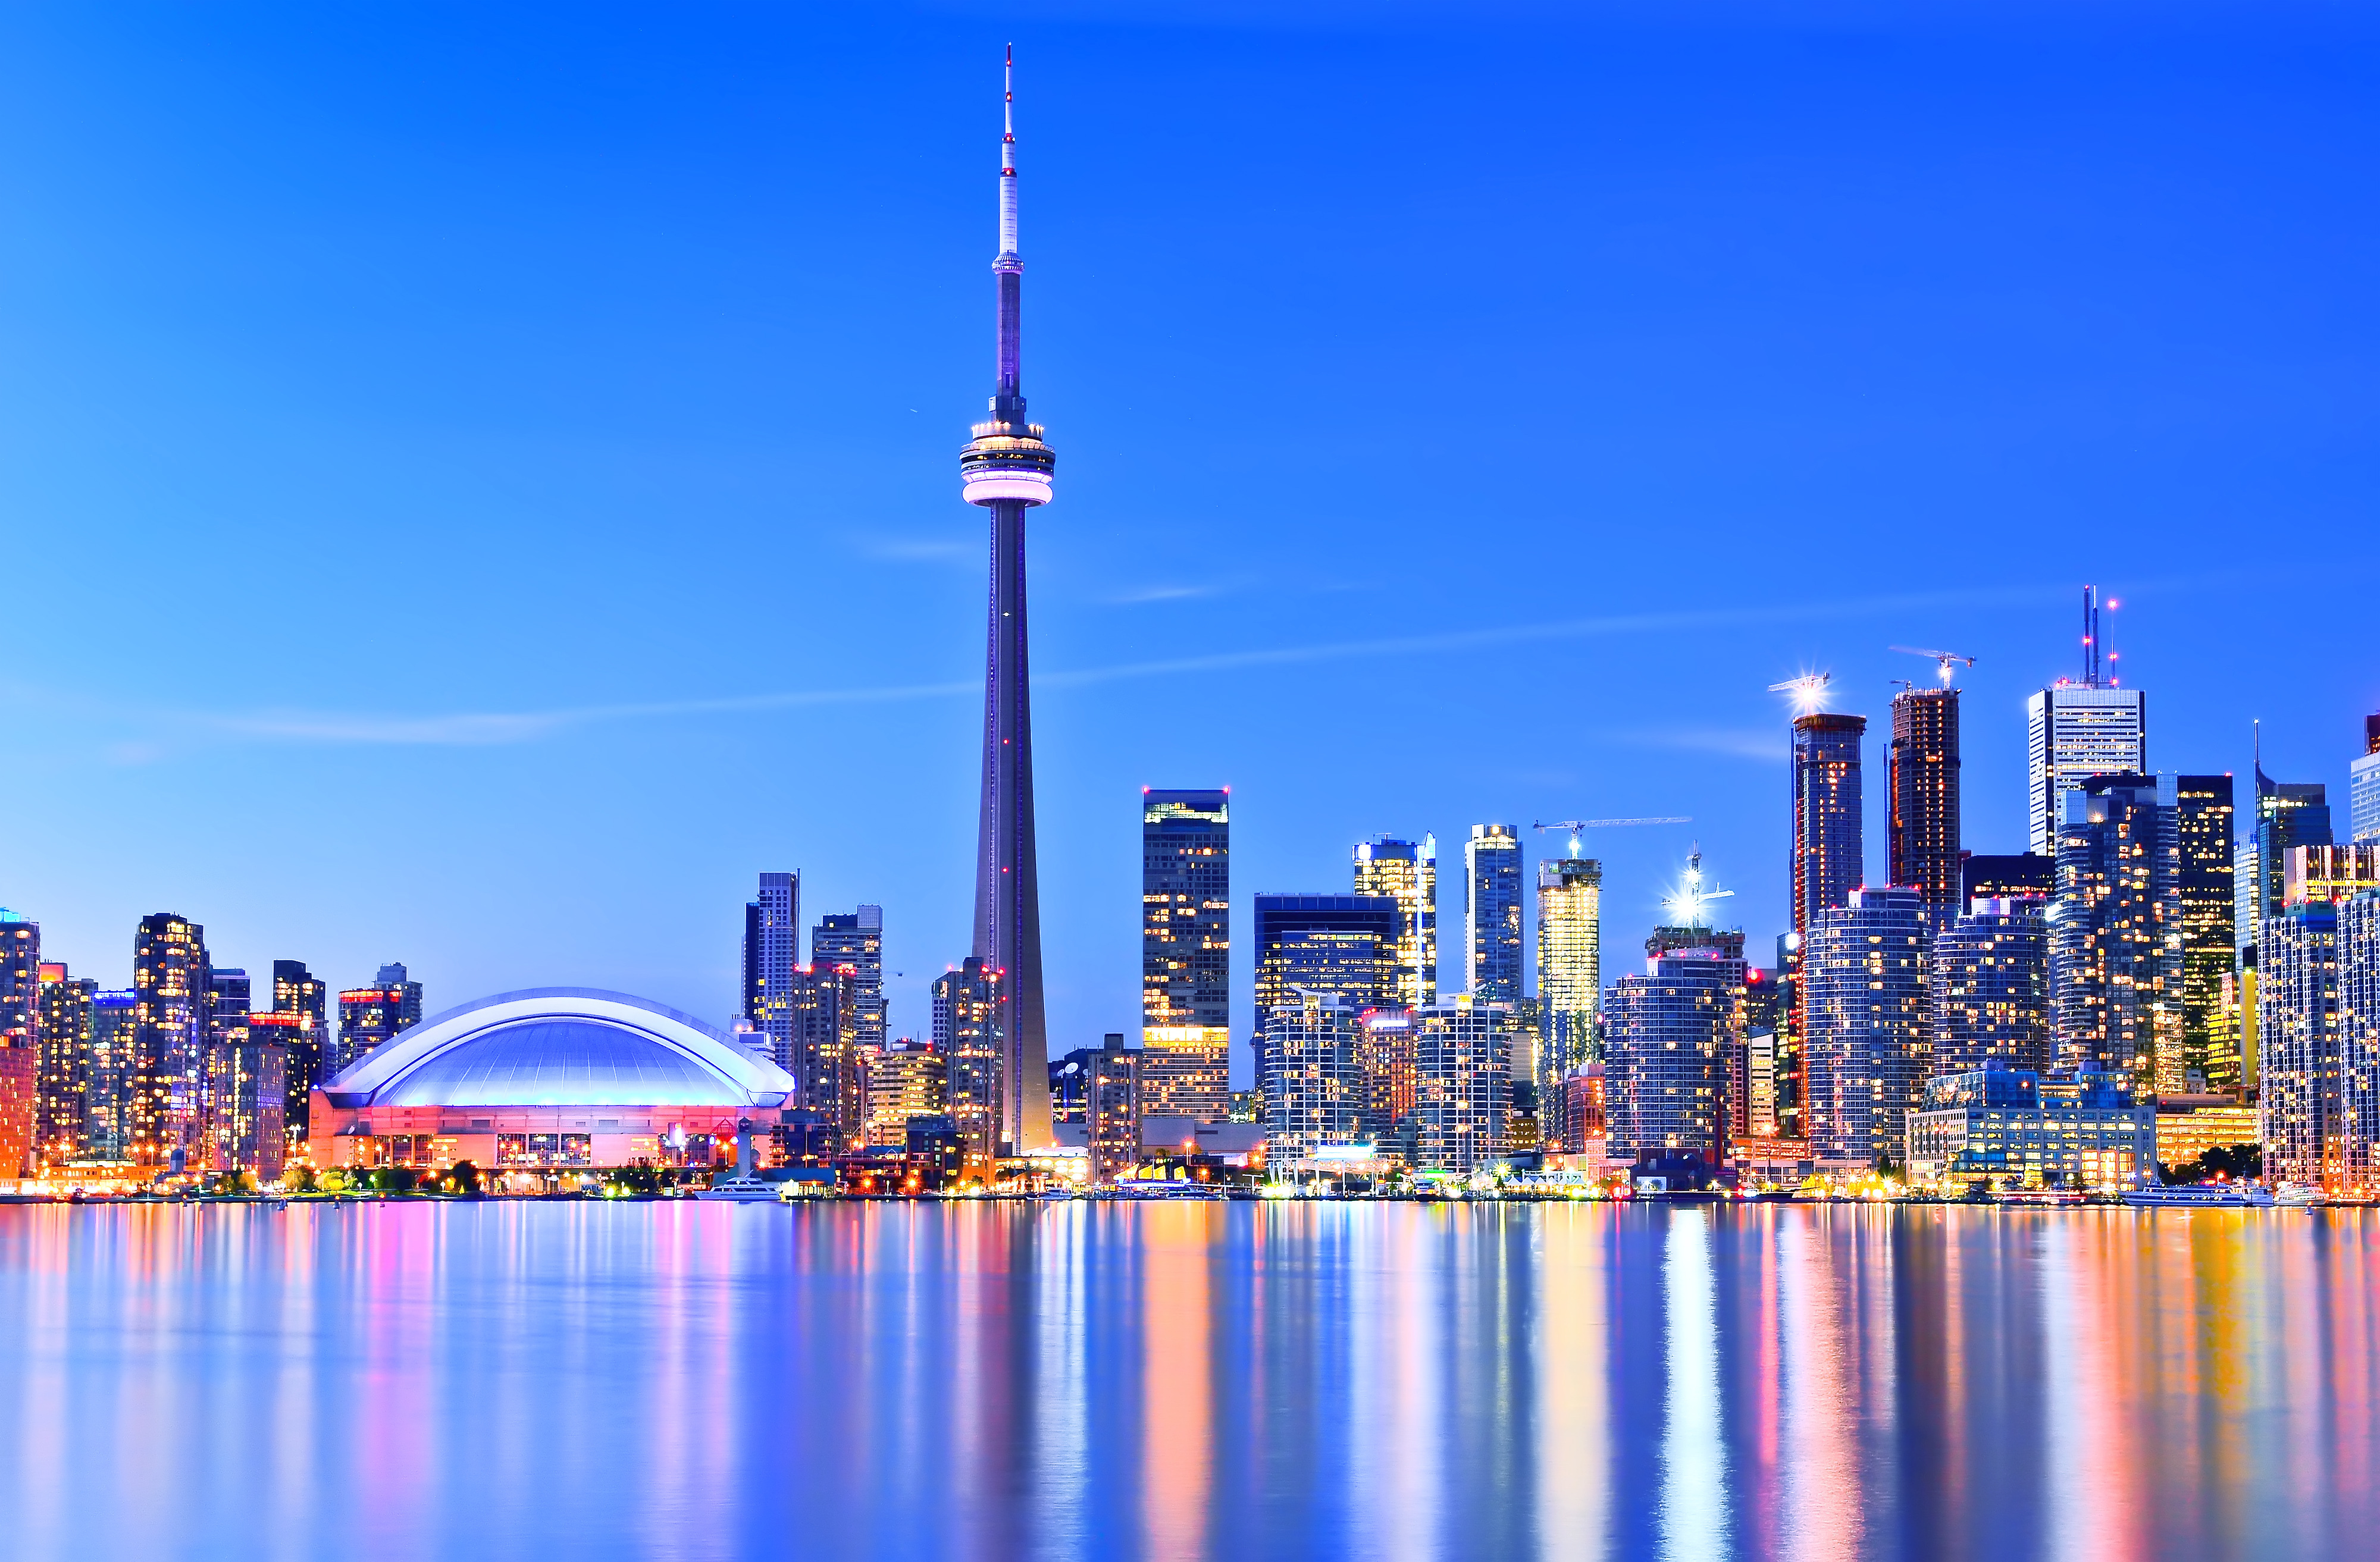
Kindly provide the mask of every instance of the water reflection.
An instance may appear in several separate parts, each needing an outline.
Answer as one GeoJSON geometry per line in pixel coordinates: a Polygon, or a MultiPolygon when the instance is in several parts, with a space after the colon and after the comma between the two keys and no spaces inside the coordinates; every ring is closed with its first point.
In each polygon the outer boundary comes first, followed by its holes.
{"type": "Polygon", "coordinates": [[[0,1475],[10,1555],[441,1555],[1252,1557],[1981,1556],[2018,1558],[2364,1555],[2380,1526],[2380,1280],[2372,1215],[1819,1207],[1695,1208],[1157,1205],[821,1207],[493,1205],[0,1210],[0,1411],[16,1433],[0,1475]]]}

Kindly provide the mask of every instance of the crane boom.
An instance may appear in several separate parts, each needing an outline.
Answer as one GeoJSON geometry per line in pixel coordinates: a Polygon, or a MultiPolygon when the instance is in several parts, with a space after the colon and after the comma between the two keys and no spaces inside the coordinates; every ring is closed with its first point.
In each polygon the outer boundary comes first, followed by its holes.
{"type": "Polygon", "coordinates": [[[1532,826],[1536,830],[1560,829],[1569,831],[1571,855],[1575,859],[1581,853],[1581,831],[1594,829],[1667,825],[1692,822],[1691,817],[1645,817],[1576,820],[1536,821],[1532,826]]]}
{"type": "Polygon", "coordinates": [[[1976,659],[1971,655],[1951,651],[1895,645],[1888,648],[1893,651],[1932,659],[1937,662],[1940,680],[1946,687],[1954,677],[1953,663],[1962,663],[1971,670],[1975,664],[1976,659]]]}

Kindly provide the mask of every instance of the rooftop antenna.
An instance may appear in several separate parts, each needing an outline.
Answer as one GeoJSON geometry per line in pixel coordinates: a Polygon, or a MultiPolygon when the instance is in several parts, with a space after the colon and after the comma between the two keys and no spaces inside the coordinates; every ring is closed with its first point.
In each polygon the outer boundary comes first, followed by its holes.
{"type": "Polygon", "coordinates": [[[2109,687],[2120,686],[2120,679],[2116,665],[2119,656],[2113,646],[2113,614],[2120,608],[2120,602],[2109,598],[2104,604],[2110,616],[2107,626],[2104,633],[2107,682],[2109,687]]]}

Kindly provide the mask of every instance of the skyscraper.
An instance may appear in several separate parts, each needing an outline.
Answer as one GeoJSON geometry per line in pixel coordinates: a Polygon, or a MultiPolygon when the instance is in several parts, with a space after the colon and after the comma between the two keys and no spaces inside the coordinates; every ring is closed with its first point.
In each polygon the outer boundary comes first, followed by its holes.
{"type": "Polygon", "coordinates": [[[1596,1026],[1600,997],[1599,923],[1601,865],[1594,859],[1562,858],[1540,861],[1537,875],[1538,983],[1543,1042],[1537,1080],[1542,1103],[1570,1072],[1595,1059],[1596,1026]]]}
{"type": "Polygon", "coordinates": [[[1513,827],[1500,824],[1473,825],[1465,847],[1466,990],[1482,1001],[1519,1004],[1524,995],[1524,961],[1523,933],[1523,853],[1513,827]]]}
{"type": "Polygon", "coordinates": [[[2093,775],[2146,773],[2144,695],[2142,691],[2121,688],[2115,673],[2115,658],[2101,634],[2099,598],[2094,587],[2082,589],[2082,679],[2077,683],[2062,679],[2029,698],[2029,851],[2037,855],[2055,856],[2057,833],[2062,824],[2062,797],[2093,775]]]}
{"type": "MultiPolygon", "coordinates": [[[[210,966],[207,972],[201,1066],[200,1140],[203,1163],[213,1169],[231,1169],[243,1164],[227,1158],[226,1140],[237,1108],[236,1096],[241,1079],[237,1052],[249,1044],[252,987],[245,969],[210,966]]],[[[273,1103],[276,1135],[279,1128],[281,1102],[273,1103]]]]}
{"type": "Polygon", "coordinates": [[[993,263],[997,287],[997,370],[990,420],[976,424],[961,459],[965,499],[990,511],[990,580],[981,800],[976,883],[974,953],[997,976],[994,1023],[1002,1058],[1000,1137],[1021,1152],[1050,1143],[1035,829],[1026,580],[1026,512],[1050,500],[1054,457],[1040,425],[1028,422],[1021,381],[1021,280],[1012,73],[1006,94],[999,191],[999,249],[993,263]]]}
{"type": "Polygon", "coordinates": [[[2380,890],[2365,888],[2346,898],[2336,910],[2339,971],[2337,999],[2337,1031],[2339,1040],[2340,1084],[2338,1120],[2343,1143],[2339,1156],[2348,1181],[2365,1194],[2380,1189],[2380,890]]]}
{"type": "Polygon", "coordinates": [[[2176,829],[2182,942],[2180,983],[2181,1023],[2180,1089],[2192,1092],[2237,1093],[2244,1087],[2244,1061],[2234,975],[2237,950],[2233,784],[2231,775],[2179,775],[2175,780],[2176,829]]]}
{"type": "Polygon", "coordinates": [[[1790,994],[1783,1030],[1775,1041],[1773,1067],[1774,1110],[1779,1132],[1791,1139],[1814,1132],[1805,1120],[1806,984],[1803,979],[1810,934],[1819,914],[1845,904],[1852,890],[1864,883],[1862,746],[1866,721],[1864,717],[1814,711],[1798,716],[1793,724],[1791,757],[1792,846],[1789,872],[1791,926],[1780,947],[1780,976],[1790,994]]]}
{"type": "Polygon", "coordinates": [[[1123,1033],[1106,1033],[1101,1049],[1091,1059],[1086,1102],[1087,1135],[1095,1178],[1111,1178],[1136,1163],[1140,1150],[1142,1109],[1139,1090],[1139,1052],[1124,1047],[1123,1033]]]}
{"type": "Polygon", "coordinates": [[[1319,1145],[1353,1142],[1361,1131],[1366,1097],[1362,1074],[1360,1014],[1354,1007],[1330,993],[1300,992],[1264,1014],[1267,1164],[1290,1168],[1312,1158],[1319,1145]]]}
{"type": "Polygon", "coordinates": [[[1603,1069],[1605,1154],[1607,1160],[1644,1163],[1660,1157],[1694,1156],[1718,1167],[1727,1155],[1727,1066],[1747,973],[1739,936],[1732,949],[1716,946],[1667,949],[1646,960],[1645,970],[1622,975],[1606,995],[1603,1069]]]}
{"type": "Polygon", "coordinates": [[[1184,1115],[1208,1123],[1229,1120],[1230,941],[1229,802],[1227,790],[1143,790],[1141,798],[1143,875],[1141,909],[1144,1005],[1140,1085],[1145,1110],[1152,1116],[1184,1115]]]}
{"type": "Polygon", "coordinates": [[[1806,953],[1806,1079],[1810,1149],[1814,1160],[1846,1168],[1904,1159],[1906,1116],[1922,1103],[1924,1082],[1932,1070],[1929,929],[1921,895],[1914,890],[1866,888],[1853,891],[1847,904],[1820,914],[1812,929],[1806,953]]]}
{"type": "Polygon", "coordinates": [[[1386,896],[1398,902],[1400,920],[1387,1000],[1403,1008],[1417,1008],[1437,1002],[1439,964],[1437,921],[1437,851],[1434,835],[1426,835],[1417,842],[1383,836],[1358,845],[1354,853],[1354,892],[1359,896],[1386,896]]]}
{"type": "Polygon", "coordinates": [[[138,1078],[140,998],[134,990],[99,991],[92,999],[91,1061],[87,1094],[87,1134],[90,1156],[100,1160],[130,1161],[136,1158],[135,1105],[138,1078]]]}
{"type": "Polygon", "coordinates": [[[1447,1003],[1429,1005],[1411,1012],[1415,1161],[1422,1168],[1468,1172],[1507,1152],[1505,1117],[1510,1104],[1511,1005],[1475,1000],[1466,993],[1447,1003]]]}
{"type": "Polygon", "coordinates": [[[342,990],[338,995],[339,1021],[335,1072],[350,1069],[392,1037],[419,1023],[423,1012],[421,984],[411,981],[403,963],[390,963],[379,968],[372,987],[342,990]]]}
{"type": "Polygon", "coordinates": [[[799,943],[799,876],[795,872],[760,872],[755,898],[745,905],[742,953],[743,1015],[762,1034],[778,1066],[790,1071],[794,1049],[792,1009],[795,975],[801,963],[799,943]]]}
{"type": "Polygon", "coordinates": [[[198,1126],[209,964],[201,926],[172,914],[159,913],[141,919],[136,936],[133,990],[137,1005],[130,1071],[128,1113],[129,1159],[145,1166],[176,1168],[176,1162],[187,1163],[198,1126]]]}
{"type": "Polygon", "coordinates": [[[945,1058],[948,1108],[965,1144],[966,1155],[979,1164],[997,1153],[1004,1093],[1002,1077],[1005,1060],[997,1031],[999,977],[972,955],[958,967],[937,978],[932,986],[933,1040],[945,1058]]]}
{"type": "Polygon", "coordinates": [[[13,1178],[31,1166],[38,1132],[41,1064],[40,932],[38,925],[0,909],[0,1179],[13,1178]]]}
{"type": "Polygon", "coordinates": [[[1260,893],[1253,898],[1255,997],[1259,1020],[1273,1008],[1295,1001],[1296,990],[1330,993],[1359,1010],[1392,1002],[1396,996],[1399,938],[1406,921],[1405,910],[1392,898],[1376,895],[1295,895],[1260,893]]]}
{"type": "Polygon", "coordinates": [[[2380,714],[2366,715],[2364,726],[2365,751],[2351,761],[2350,789],[2350,841],[2355,843],[2380,843],[2380,714]]]}
{"type": "Polygon", "coordinates": [[[2182,928],[2174,779],[2117,774],[2090,777],[2060,799],[2064,818],[2058,838],[2058,891],[2049,912],[2056,1069],[2063,1074],[2091,1066],[2126,1076],[2136,1090],[2181,1091],[2182,928]]]}
{"type": "Polygon", "coordinates": [[[1920,889],[1930,921],[1939,929],[1961,910],[1961,807],[1960,690],[1948,686],[1907,688],[1892,701],[1892,736],[1889,753],[1890,818],[1888,850],[1890,884],[1920,889]]]}
{"type": "Polygon", "coordinates": [[[945,1116],[947,1106],[947,1060],[930,1042],[894,1040],[864,1054],[867,1144],[895,1148],[907,1144],[909,1121],[914,1118],[945,1116]]]}
{"type": "Polygon", "coordinates": [[[2261,933],[2261,1082],[2258,1103],[2265,1176],[2273,1181],[2318,1184],[2342,1181],[2346,1169],[2345,1083],[2350,1068],[2338,1017],[2340,972],[2338,907],[2326,900],[2297,902],[2265,922],[2261,933]]]}
{"type": "Polygon", "coordinates": [[[2048,934],[2043,900],[1983,898],[1933,938],[1931,977],[1933,1074],[1956,1074],[1982,1069],[1993,1062],[2039,1074],[2049,1065],[2048,934]]]}
{"type": "Polygon", "coordinates": [[[97,989],[95,980],[71,977],[65,963],[45,963],[41,966],[40,1075],[35,1129],[37,1156],[47,1165],[61,1165],[88,1154],[90,1142],[89,1114],[91,1082],[92,1004],[97,989]]]}
{"type": "Polygon", "coordinates": [[[848,967],[854,975],[852,1022],[858,1045],[862,1049],[881,1048],[888,1039],[888,1007],[883,989],[883,944],[881,906],[862,904],[852,914],[830,914],[823,915],[812,933],[811,964],[818,968],[848,967]]]}
{"type": "Polygon", "coordinates": [[[864,1059],[859,1041],[859,992],[857,973],[848,965],[831,966],[816,962],[794,974],[790,1008],[793,1036],[790,1062],[781,1064],[798,1081],[800,1103],[834,1129],[838,1149],[862,1142],[866,1111],[864,1059]]]}
{"type": "Polygon", "coordinates": [[[2295,846],[2333,844],[2332,819],[2324,783],[2277,783],[2262,770],[2260,753],[2252,769],[2255,813],[2242,829],[2234,860],[2235,926],[2240,966],[2252,970],[2257,964],[2257,939],[2264,920],[2279,914],[2284,906],[2283,875],[2288,854],[2295,846]]]}

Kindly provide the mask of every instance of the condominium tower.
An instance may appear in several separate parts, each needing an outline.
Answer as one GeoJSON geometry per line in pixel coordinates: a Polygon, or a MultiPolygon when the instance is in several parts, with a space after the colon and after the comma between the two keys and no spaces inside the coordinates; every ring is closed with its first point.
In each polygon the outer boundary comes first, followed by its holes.
{"type": "Polygon", "coordinates": [[[1144,1109],[1150,1116],[1188,1116],[1203,1123],[1229,1120],[1230,928],[1229,800],[1227,790],[1145,790],[1142,794],[1142,855],[1143,1043],[1139,1080],[1144,1109]]]}
{"type": "Polygon", "coordinates": [[[1961,814],[1960,690],[1950,687],[1912,687],[1894,697],[1889,759],[1888,882],[1920,890],[1929,921],[1937,928],[1946,925],[1960,910],[1961,814]]]}
{"type": "Polygon", "coordinates": [[[1400,920],[1388,999],[1405,1009],[1421,1007],[1437,1002],[1439,963],[1437,922],[1437,848],[1434,835],[1425,835],[1419,842],[1382,836],[1358,845],[1354,853],[1354,890],[1357,896],[1387,896],[1397,902],[1400,920]]]}
{"type": "Polygon", "coordinates": [[[1602,867],[1593,859],[1563,858],[1540,861],[1537,872],[1537,915],[1538,993],[1543,1039],[1537,1072],[1541,1104],[1568,1072],[1594,1060],[1597,1017],[1600,999],[1599,912],[1602,867]]]}
{"type": "Polygon", "coordinates": [[[1524,957],[1523,938],[1523,853],[1514,829],[1507,824],[1473,825],[1465,848],[1465,879],[1466,990],[1480,1000],[1518,1004],[1524,995],[1524,957]]]}

